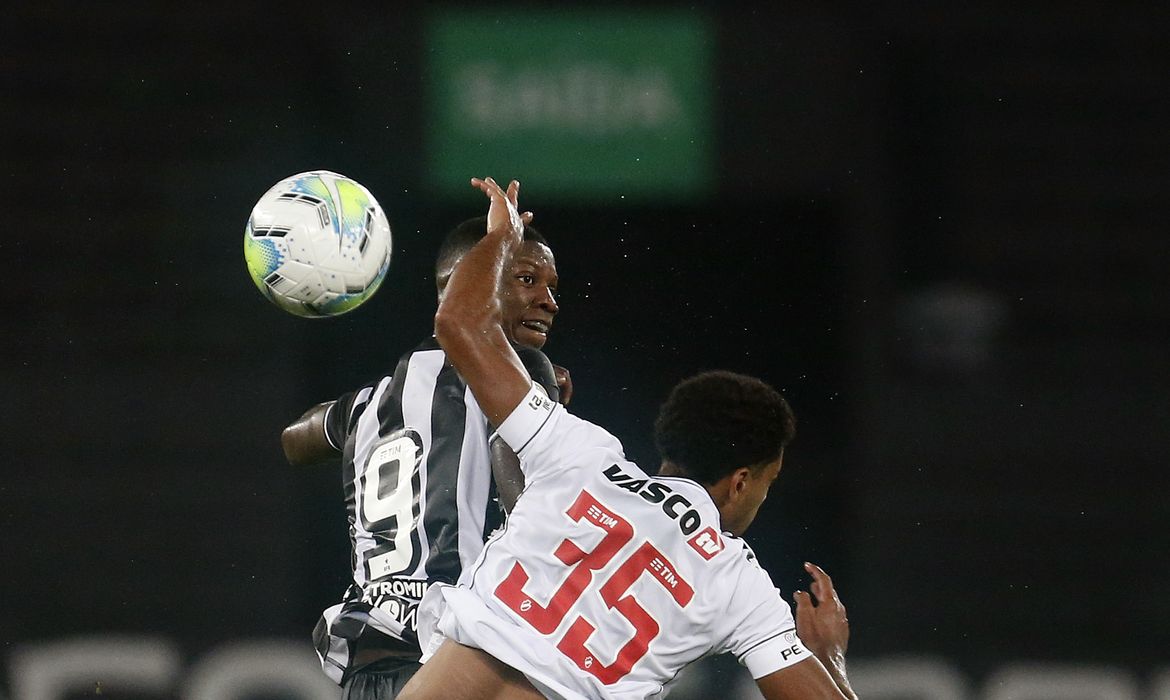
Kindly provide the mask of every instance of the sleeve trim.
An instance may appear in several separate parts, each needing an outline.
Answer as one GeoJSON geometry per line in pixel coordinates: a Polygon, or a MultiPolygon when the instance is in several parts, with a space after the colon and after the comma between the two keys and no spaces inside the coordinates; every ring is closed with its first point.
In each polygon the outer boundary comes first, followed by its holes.
{"type": "Polygon", "coordinates": [[[515,450],[518,454],[523,451],[539,433],[544,426],[551,418],[552,415],[551,410],[548,415],[547,414],[539,426],[522,446],[515,450]]]}
{"type": "Polygon", "coordinates": [[[767,643],[780,636],[788,632],[795,632],[795,626],[775,633],[774,634],[759,641],[741,652],[737,655],[737,659],[742,661],[745,656],[760,646],[767,643]]]}
{"type": "Polygon", "coordinates": [[[812,653],[797,637],[793,627],[786,630],[753,645],[749,650],[737,655],[740,663],[748,669],[754,679],[759,679],[772,673],[795,665],[814,657],[812,653]]]}
{"type": "Polygon", "coordinates": [[[534,383],[528,393],[501,424],[496,432],[518,455],[529,445],[547,423],[553,414],[556,404],[534,383]]]}
{"type": "Polygon", "coordinates": [[[325,435],[326,440],[332,448],[339,451],[343,451],[343,447],[337,445],[330,434],[329,425],[330,415],[337,406],[337,402],[335,401],[329,404],[324,415],[322,428],[325,435]]]}

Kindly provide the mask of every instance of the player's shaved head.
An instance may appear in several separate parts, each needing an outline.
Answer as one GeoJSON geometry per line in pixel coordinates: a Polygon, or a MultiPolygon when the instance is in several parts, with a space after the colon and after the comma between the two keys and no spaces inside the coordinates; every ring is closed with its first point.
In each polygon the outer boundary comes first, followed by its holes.
{"type": "MultiPolygon", "coordinates": [[[[436,259],[435,272],[437,290],[441,296],[457,263],[476,243],[486,235],[487,219],[486,215],[469,219],[459,224],[447,234],[440,246],[436,259]]],[[[547,241],[532,225],[525,225],[523,236],[524,241],[534,241],[548,247],[547,241]]]]}

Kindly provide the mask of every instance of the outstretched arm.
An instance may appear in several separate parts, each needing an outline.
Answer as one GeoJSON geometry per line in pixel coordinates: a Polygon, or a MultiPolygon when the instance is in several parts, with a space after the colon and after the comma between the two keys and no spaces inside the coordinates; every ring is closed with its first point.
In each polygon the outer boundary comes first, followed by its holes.
{"type": "Polygon", "coordinates": [[[341,454],[328,440],[325,427],[325,420],[329,407],[335,403],[331,401],[315,405],[282,431],[281,442],[287,461],[294,466],[306,466],[337,458],[341,454]]]}
{"type": "Polygon", "coordinates": [[[506,192],[491,178],[484,180],[474,178],[471,183],[490,198],[486,235],[462,259],[453,272],[435,317],[435,334],[452,364],[467,382],[484,413],[494,425],[500,425],[524,398],[531,386],[531,380],[508,341],[500,324],[501,312],[497,292],[504,267],[521,243],[524,222],[531,220],[531,214],[520,215],[517,208],[519,182],[511,181],[506,192]]]}

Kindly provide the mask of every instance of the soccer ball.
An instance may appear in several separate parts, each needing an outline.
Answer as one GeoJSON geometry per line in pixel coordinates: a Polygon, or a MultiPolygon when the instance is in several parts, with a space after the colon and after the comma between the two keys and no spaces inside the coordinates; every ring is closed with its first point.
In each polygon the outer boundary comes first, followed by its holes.
{"type": "Polygon", "coordinates": [[[384,280],[391,258],[391,230],[382,209],[369,191],[354,180],[330,171],[312,171],[291,176],[279,182],[261,197],[253,209],[244,232],[244,254],[250,276],[261,292],[277,306],[297,316],[308,317],[336,316],[352,310],[371,297],[384,280]]]}

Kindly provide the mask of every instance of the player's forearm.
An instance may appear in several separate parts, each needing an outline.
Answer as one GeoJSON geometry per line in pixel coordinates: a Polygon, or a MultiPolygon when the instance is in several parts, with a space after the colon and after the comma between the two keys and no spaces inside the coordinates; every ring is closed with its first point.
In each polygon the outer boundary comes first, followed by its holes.
{"type": "Polygon", "coordinates": [[[524,476],[519,464],[519,459],[511,448],[501,438],[497,437],[490,444],[492,467],[492,473],[500,503],[505,512],[510,513],[524,487],[524,476]]]}
{"type": "Polygon", "coordinates": [[[519,236],[506,231],[497,230],[488,232],[462,259],[453,272],[435,316],[436,337],[454,361],[459,359],[463,345],[490,342],[488,336],[496,332],[502,335],[500,324],[501,309],[497,294],[505,263],[518,245],[519,236]]]}
{"type": "Polygon", "coordinates": [[[451,362],[468,384],[488,418],[495,425],[501,424],[528,391],[531,381],[508,341],[500,322],[500,303],[497,296],[504,268],[522,242],[522,227],[513,207],[495,185],[481,183],[492,198],[487,233],[462,259],[453,271],[435,317],[435,335],[451,362]]]}
{"type": "Polygon", "coordinates": [[[466,338],[474,341],[489,331],[499,330],[501,312],[498,293],[504,268],[522,244],[523,225],[515,207],[515,197],[520,184],[513,182],[506,193],[490,177],[484,181],[474,177],[471,184],[488,196],[490,203],[486,225],[486,234],[463,257],[452,272],[435,316],[436,334],[442,345],[445,337],[454,344],[466,338]]]}
{"type": "Polygon", "coordinates": [[[858,700],[844,677],[843,666],[836,670],[832,664],[824,664],[820,658],[809,657],[800,662],[757,679],[757,686],[766,700],[858,700]]]}
{"type": "Polygon", "coordinates": [[[836,653],[832,654],[828,654],[818,657],[841,692],[848,700],[858,700],[856,695],[852,689],[847,677],[845,667],[845,657],[843,653],[836,653]]]}

